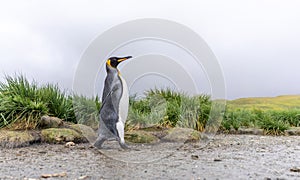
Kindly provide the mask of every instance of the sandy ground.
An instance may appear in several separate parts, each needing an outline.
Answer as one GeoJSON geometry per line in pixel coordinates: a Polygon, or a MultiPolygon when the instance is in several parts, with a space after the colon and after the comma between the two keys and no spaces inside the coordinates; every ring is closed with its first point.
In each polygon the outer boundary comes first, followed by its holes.
{"type": "Polygon", "coordinates": [[[79,144],[71,148],[67,148],[62,145],[50,145],[46,144],[34,145],[29,147],[10,149],[1,149],[0,154],[0,179],[39,179],[44,174],[48,174],[53,175],[59,173],[64,177],[53,177],[47,179],[300,179],[300,172],[292,172],[300,168],[300,136],[281,136],[277,137],[267,136],[243,135],[216,135],[213,140],[204,147],[199,143],[188,144],[172,143],[161,143],[149,145],[130,145],[134,150],[126,151],[121,150],[115,142],[108,142],[104,145],[104,149],[100,151],[92,147],[88,144],[79,144]]]}

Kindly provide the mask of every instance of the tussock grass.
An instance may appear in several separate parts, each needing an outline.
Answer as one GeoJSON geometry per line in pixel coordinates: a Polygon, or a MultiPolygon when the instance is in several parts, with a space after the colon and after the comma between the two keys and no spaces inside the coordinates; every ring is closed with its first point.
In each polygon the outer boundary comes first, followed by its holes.
{"type": "Polygon", "coordinates": [[[208,121],[211,107],[211,102],[210,97],[206,95],[202,95],[190,97],[183,93],[175,92],[169,89],[165,90],[153,89],[146,92],[146,97],[143,99],[135,99],[133,96],[130,100],[130,104],[129,115],[127,122],[126,129],[134,129],[145,128],[154,126],[169,127],[184,127],[196,129],[202,132],[205,127],[206,122],[208,121]]]}
{"type": "Polygon", "coordinates": [[[75,114],[74,116],[72,97],[71,95],[67,95],[65,92],[61,91],[59,87],[56,85],[47,84],[47,85],[42,86],[37,90],[37,94],[40,102],[44,102],[47,106],[48,111],[48,115],[57,117],[63,119],[67,121],[75,122],[75,114]]]}
{"type": "Polygon", "coordinates": [[[92,127],[93,129],[97,129],[98,127],[99,117],[99,113],[101,105],[101,103],[99,100],[98,96],[94,98],[88,98],[84,96],[80,96],[74,95],[73,98],[73,109],[75,113],[77,121],[79,124],[83,124],[92,127]]]}
{"type": "Polygon", "coordinates": [[[225,130],[235,129],[236,130],[241,127],[249,127],[260,128],[266,130],[267,134],[274,134],[276,135],[283,134],[283,132],[291,127],[299,127],[300,123],[300,111],[294,110],[289,111],[285,110],[280,111],[270,110],[264,110],[256,109],[248,110],[246,109],[228,110],[228,108],[222,123],[222,129],[225,130]]]}
{"type": "Polygon", "coordinates": [[[48,115],[55,116],[64,119],[68,121],[75,121],[74,114],[72,111],[72,102],[70,98],[55,85],[38,86],[38,84],[34,81],[30,82],[22,75],[17,75],[13,77],[9,75],[5,77],[6,82],[0,82],[0,127],[4,127],[8,126],[14,129],[32,129],[37,128],[39,121],[40,117],[47,114],[48,115]]]}

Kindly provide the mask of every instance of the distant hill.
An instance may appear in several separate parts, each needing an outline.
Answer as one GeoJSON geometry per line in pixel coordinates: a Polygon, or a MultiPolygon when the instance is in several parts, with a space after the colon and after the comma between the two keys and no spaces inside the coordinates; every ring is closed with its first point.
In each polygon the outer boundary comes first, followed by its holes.
{"type": "Polygon", "coordinates": [[[251,109],[272,110],[300,110],[300,95],[283,95],[285,96],[269,97],[262,97],[248,98],[244,98],[228,101],[227,100],[227,105],[229,109],[251,109]]]}

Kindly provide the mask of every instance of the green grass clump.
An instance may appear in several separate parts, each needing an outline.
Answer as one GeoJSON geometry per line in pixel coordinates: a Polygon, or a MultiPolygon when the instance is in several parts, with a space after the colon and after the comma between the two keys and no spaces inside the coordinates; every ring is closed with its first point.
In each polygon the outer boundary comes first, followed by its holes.
{"type": "Polygon", "coordinates": [[[228,111],[225,113],[224,119],[222,122],[222,127],[227,130],[229,130],[232,128],[236,130],[241,127],[255,127],[257,126],[257,122],[258,114],[252,111],[237,109],[239,110],[230,111],[226,110],[228,111]]]}
{"type": "MultiPolygon", "coordinates": [[[[154,98],[155,99],[159,99],[163,101],[165,105],[166,111],[165,116],[160,120],[160,124],[163,126],[175,127],[177,123],[180,119],[181,108],[181,102],[185,95],[173,91],[169,89],[165,90],[154,89],[147,92],[147,98],[150,99],[154,98]]],[[[154,107],[156,104],[153,103],[154,107]]]]}
{"type": "Polygon", "coordinates": [[[64,92],[60,90],[60,88],[56,85],[47,84],[47,85],[40,87],[37,91],[37,95],[38,97],[40,102],[44,102],[47,106],[48,111],[48,115],[57,117],[65,120],[66,121],[75,122],[75,115],[73,109],[73,107],[72,96],[68,95],[64,92]]]}
{"type": "Polygon", "coordinates": [[[260,128],[266,130],[267,134],[279,135],[283,134],[285,130],[289,129],[290,125],[287,122],[277,119],[277,117],[273,114],[270,112],[266,112],[268,113],[264,113],[262,118],[259,121],[260,128]]]}
{"type": "Polygon", "coordinates": [[[279,111],[273,110],[268,110],[254,109],[250,110],[246,109],[227,109],[227,112],[225,114],[221,129],[226,130],[234,129],[237,130],[241,127],[247,128],[249,127],[260,128],[265,130],[269,134],[273,134],[277,135],[279,134],[283,134],[283,132],[291,127],[299,127],[300,123],[300,111],[294,110],[283,110],[279,111]]]}
{"type": "Polygon", "coordinates": [[[73,98],[73,109],[76,115],[77,122],[80,124],[83,124],[92,127],[93,129],[97,129],[98,128],[99,116],[99,112],[101,107],[101,103],[99,100],[98,96],[94,98],[88,98],[84,96],[80,96],[74,95],[73,98]]]}
{"type": "Polygon", "coordinates": [[[145,98],[141,99],[135,99],[133,96],[130,100],[129,116],[127,121],[126,128],[129,129],[136,129],[149,127],[153,126],[172,127],[184,127],[196,129],[202,131],[205,127],[206,122],[208,121],[211,107],[211,102],[210,97],[206,95],[202,95],[191,97],[188,96],[183,93],[174,92],[169,89],[163,90],[154,89],[147,92],[145,98]]]}
{"type": "Polygon", "coordinates": [[[201,131],[203,131],[210,117],[212,102],[209,95],[198,95],[198,96],[188,97],[189,96],[184,96],[182,97],[181,106],[180,121],[177,123],[179,127],[186,127],[201,131]]]}
{"type": "Polygon", "coordinates": [[[277,121],[280,121],[288,124],[293,127],[299,127],[300,125],[300,110],[296,110],[280,111],[276,111],[272,110],[274,111],[270,111],[270,113],[273,119],[277,121]]]}
{"type": "Polygon", "coordinates": [[[0,128],[8,126],[13,126],[14,129],[32,129],[37,128],[40,117],[44,115],[49,115],[58,117],[64,119],[68,121],[75,121],[75,116],[72,110],[72,102],[70,98],[55,85],[48,85],[39,87],[35,81],[30,82],[22,75],[13,77],[9,76],[5,77],[6,82],[0,82],[0,128]]]}

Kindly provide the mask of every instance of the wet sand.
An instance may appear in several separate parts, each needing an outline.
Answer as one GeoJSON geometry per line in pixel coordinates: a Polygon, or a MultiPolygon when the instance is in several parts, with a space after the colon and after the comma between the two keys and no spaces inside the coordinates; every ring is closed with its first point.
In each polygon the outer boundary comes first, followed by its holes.
{"type": "Polygon", "coordinates": [[[40,175],[47,174],[65,174],[60,177],[53,177],[47,179],[268,179],[300,179],[300,172],[292,172],[291,169],[297,170],[300,166],[300,136],[279,136],[233,135],[225,135],[216,135],[213,140],[204,147],[199,143],[189,143],[185,144],[175,143],[162,143],[147,145],[130,145],[133,149],[129,151],[124,151],[119,148],[117,143],[109,142],[104,145],[104,149],[100,151],[94,148],[91,148],[89,144],[77,144],[75,147],[67,148],[63,145],[57,145],[39,144],[21,148],[7,149],[1,149],[0,154],[0,179],[42,179],[40,175]]]}

